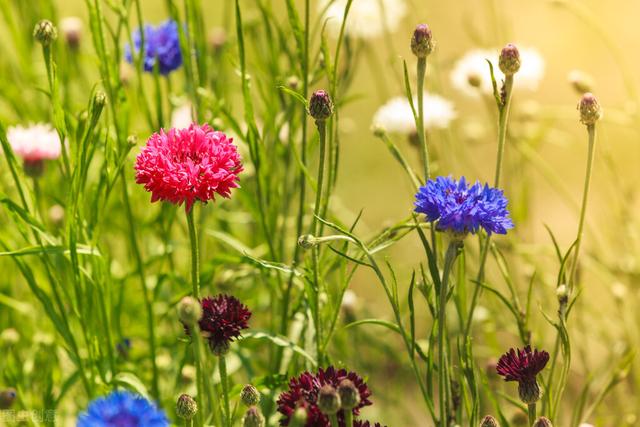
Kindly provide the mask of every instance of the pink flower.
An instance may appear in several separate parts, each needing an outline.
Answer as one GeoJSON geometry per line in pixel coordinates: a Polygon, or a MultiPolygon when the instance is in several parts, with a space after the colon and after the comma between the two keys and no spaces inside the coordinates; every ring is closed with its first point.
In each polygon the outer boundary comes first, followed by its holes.
{"type": "Polygon", "coordinates": [[[135,165],[137,184],[143,184],[146,190],[152,193],[151,201],[163,200],[176,204],[186,203],[186,210],[190,211],[195,201],[199,200],[205,203],[210,200],[214,200],[216,194],[226,198],[230,197],[231,189],[239,187],[238,175],[243,169],[237,148],[225,134],[214,130],[208,125],[191,124],[187,129],[170,129],[167,133],[163,130],[152,135],[145,146],[137,157],[135,165]]]}
{"type": "Polygon", "coordinates": [[[61,145],[59,136],[55,130],[48,124],[39,123],[25,127],[20,125],[9,127],[7,131],[7,138],[15,154],[24,160],[25,163],[39,163],[45,160],[53,160],[58,158],[61,153],[61,145]]]}

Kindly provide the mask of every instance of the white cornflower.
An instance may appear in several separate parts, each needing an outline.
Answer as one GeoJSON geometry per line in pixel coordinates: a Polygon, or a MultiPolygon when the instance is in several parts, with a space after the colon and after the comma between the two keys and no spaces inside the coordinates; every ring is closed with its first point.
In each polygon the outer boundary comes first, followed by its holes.
{"type": "MultiPolygon", "coordinates": [[[[386,131],[390,133],[409,134],[416,132],[416,126],[411,106],[405,97],[394,97],[378,109],[373,118],[373,125],[382,127],[386,131]]],[[[452,120],[456,117],[456,113],[453,104],[448,100],[438,95],[434,95],[425,93],[423,98],[424,108],[424,121],[425,129],[440,129],[447,128],[452,120]]]]}
{"type": "Polygon", "coordinates": [[[171,127],[178,129],[188,128],[193,122],[191,103],[187,102],[182,105],[174,109],[171,115],[171,127]]]}
{"type": "Polygon", "coordinates": [[[26,127],[20,125],[9,127],[7,131],[7,138],[15,154],[24,160],[25,163],[39,163],[45,160],[50,160],[57,159],[61,153],[61,145],[58,133],[49,124],[39,123],[30,125],[26,127]]]}
{"type": "MultiPolygon", "coordinates": [[[[407,11],[407,6],[405,0],[354,0],[350,8],[345,29],[345,33],[355,38],[370,39],[382,36],[386,31],[393,33],[398,29],[407,11]]],[[[343,20],[347,0],[321,0],[319,4],[319,11],[326,11],[324,15],[328,32],[332,37],[338,38],[343,20]]]]}
{"type": "MultiPolygon", "coordinates": [[[[456,62],[451,73],[451,82],[455,88],[470,96],[479,96],[479,94],[492,94],[493,90],[491,80],[489,66],[486,59],[491,61],[496,81],[499,86],[504,77],[498,66],[499,49],[486,50],[482,49],[476,49],[468,52],[456,62]]],[[[534,49],[524,48],[520,50],[521,66],[514,78],[514,88],[533,91],[537,90],[540,82],[543,78],[545,65],[544,60],[538,51],[534,49]]]]}

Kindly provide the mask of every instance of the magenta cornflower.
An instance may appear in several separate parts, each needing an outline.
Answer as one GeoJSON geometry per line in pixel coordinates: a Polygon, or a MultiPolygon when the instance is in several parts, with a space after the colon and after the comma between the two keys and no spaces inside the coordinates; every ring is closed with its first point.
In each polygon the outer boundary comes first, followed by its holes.
{"type": "Polygon", "coordinates": [[[522,401],[528,404],[534,403],[540,398],[541,394],[536,377],[544,368],[548,362],[549,358],[549,353],[545,351],[533,350],[527,345],[524,349],[511,349],[500,358],[496,369],[498,374],[504,377],[505,381],[517,381],[519,385],[519,394],[522,401]]]}
{"type": "Polygon", "coordinates": [[[204,203],[215,199],[216,194],[228,199],[233,188],[239,187],[238,174],[243,171],[241,159],[233,140],[223,133],[212,129],[209,125],[192,124],[186,129],[170,129],[167,133],[163,130],[152,135],[136,159],[136,182],[143,185],[152,194],[151,202],[161,200],[180,205],[185,204],[186,210],[190,211],[195,201],[199,200],[204,203]]]}
{"type": "Polygon", "coordinates": [[[206,297],[201,301],[202,311],[202,316],[199,321],[199,325],[200,329],[207,340],[212,351],[218,355],[223,354],[228,350],[230,343],[240,336],[242,330],[248,328],[248,322],[252,314],[250,310],[237,299],[232,296],[221,294],[214,297],[206,297]]]}
{"type": "MultiPolygon", "coordinates": [[[[277,402],[278,410],[284,417],[279,421],[281,426],[288,426],[291,418],[298,407],[304,408],[307,413],[307,421],[304,427],[330,427],[330,421],[320,410],[317,403],[319,392],[322,386],[327,384],[337,388],[344,379],[349,379],[358,390],[360,398],[358,405],[353,408],[352,413],[358,415],[361,408],[373,404],[369,399],[371,393],[367,385],[361,377],[354,372],[350,372],[344,369],[335,369],[332,365],[324,370],[322,368],[315,374],[306,371],[296,378],[292,378],[289,383],[289,390],[281,393],[277,402]]],[[[337,414],[339,427],[345,427],[344,414],[342,408],[337,414]]]]}

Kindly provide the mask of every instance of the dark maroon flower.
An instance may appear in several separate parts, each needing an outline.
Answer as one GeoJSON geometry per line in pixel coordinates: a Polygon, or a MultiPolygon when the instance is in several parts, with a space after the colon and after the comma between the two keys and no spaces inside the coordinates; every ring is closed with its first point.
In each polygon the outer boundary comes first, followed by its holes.
{"type": "Polygon", "coordinates": [[[214,297],[206,297],[201,301],[202,311],[202,316],[199,321],[199,326],[211,349],[217,355],[225,353],[228,349],[230,343],[240,336],[242,330],[248,328],[248,321],[252,314],[249,309],[233,296],[221,294],[214,297]]]}
{"type": "Polygon", "coordinates": [[[537,374],[543,370],[549,359],[549,353],[545,351],[532,350],[530,346],[526,346],[524,349],[520,350],[511,349],[500,358],[496,369],[498,374],[504,377],[505,381],[517,381],[519,385],[519,392],[521,400],[527,404],[536,402],[540,397],[540,391],[536,379],[537,374]]]}
{"type": "MultiPolygon", "coordinates": [[[[353,426],[354,427],[384,427],[379,423],[371,424],[370,422],[365,420],[366,421],[360,420],[355,420],[353,426]]],[[[388,426],[383,426],[386,427],[388,426]]]]}
{"type": "MultiPolygon", "coordinates": [[[[327,384],[337,388],[343,379],[349,379],[358,390],[360,398],[358,405],[353,408],[352,413],[358,415],[361,408],[373,404],[369,399],[371,393],[367,385],[358,374],[342,369],[337,370],[332,365],[324,370],[321,368],[316,375],[306,371],[298,377],[290,379],[289,390],[281,393],[277,402],[279,412],[284,416],[280,421],[281,426],[289,426],[290,419],[298,407],[304,407],[307,412],[307,421],[304,427],[330,427],[330,421],[320,410],[317,404],[318,394],[321,387],[327,384]]],[[[339,427],[345,427],[343,409],[338,412],[339,427]]]]}

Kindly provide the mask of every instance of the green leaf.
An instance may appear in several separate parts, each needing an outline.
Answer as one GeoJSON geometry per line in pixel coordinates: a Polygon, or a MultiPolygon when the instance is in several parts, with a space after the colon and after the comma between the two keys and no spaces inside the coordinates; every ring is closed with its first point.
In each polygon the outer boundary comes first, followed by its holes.
{"type": "Polygon", "coordinates": [[[251,331],[243,334],[242,339],[258,339],[267,340],[276,345],[281,347],[288,348],[303,357],[307,359],[312,365],[317,366],[316,360],[303,349],[287,339],[288,338],[278,335],[273,335],[267,332],[263,331],[251,331]]]}

